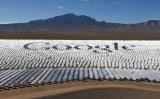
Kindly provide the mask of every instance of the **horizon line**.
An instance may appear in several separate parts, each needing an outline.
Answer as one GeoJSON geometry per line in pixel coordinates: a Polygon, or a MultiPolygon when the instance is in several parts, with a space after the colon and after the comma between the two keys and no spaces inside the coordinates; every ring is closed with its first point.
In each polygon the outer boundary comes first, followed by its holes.
{"type": "Polygon", "coordinates": [[[155,21],[160,21],[160,19],[149,19],[144,21],[143,19],[143,21],[135,22],[114,22],[103,20],[99,20],[91,16],[83,14],[79,14],[71,13],[65,13],[67,14],[56,15],[51,17],[45,18],[41,18],[37,19],[39,18],[35,19],[32,19],[24,21],[0,21],[0,25],[14,24],[18,24],[23,23],[21,24],[26,23],[33,21],[44,20],[45,20],[57,17],[58,16],[60,16],[72,14],[78,16],[83,16],[83,15],[91,18],[94,19],[99,22],[113,23],[122,24],[135,24],[142,23],[154,20],[155,21]]]}

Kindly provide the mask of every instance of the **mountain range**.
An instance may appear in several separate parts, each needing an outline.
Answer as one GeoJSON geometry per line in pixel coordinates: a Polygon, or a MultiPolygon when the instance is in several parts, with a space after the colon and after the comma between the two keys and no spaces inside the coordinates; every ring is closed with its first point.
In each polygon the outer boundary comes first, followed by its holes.
{"type": "Polygon", "coordinates": [[[133,24],[112,23],[111,23],[103,21],[98,21],[93,18],[83,15],[77,15],[70,13],[72,14],[67,14],[47,19],[40,20],[36,20],[25,23],[3,24],[0,24],[0,38],[5,39],[104,39],[109,40],[107,39],[126,40],[159,40],[160,36],[160,20],[151,20],[144,22],[133,24]]]}

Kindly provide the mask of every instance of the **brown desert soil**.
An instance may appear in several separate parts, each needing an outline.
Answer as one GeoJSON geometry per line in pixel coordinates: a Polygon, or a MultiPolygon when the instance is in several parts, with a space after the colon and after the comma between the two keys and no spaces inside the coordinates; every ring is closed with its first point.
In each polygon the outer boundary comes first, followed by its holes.
{"type": "Polygon", "coordinates": [[[23,32],[25,31],[19,32],[6,32],[0,31],[0,39],[39,39],[58,40],[159,40],[160,36],[160,33],[158,32],[128,32],[130,31],[122,32],[111,32],[99,31],[95,31],[89,30],[91,31],[63,31],[47,32],[42,32],[38,31],[32,32],[23,32]]]}
{"type": "Polygon", "coordinates": [[[93,81],[84,81],[86,82],[80,81],[68,82],[55,84],[40,86],[34,87],[36,86],[25,88],[17,89],[2,91],[0,93],[0,99],[160,99],[160,84],[158,83],[145,82],[125,81],[95,81],[91,80],[93,81]]]}

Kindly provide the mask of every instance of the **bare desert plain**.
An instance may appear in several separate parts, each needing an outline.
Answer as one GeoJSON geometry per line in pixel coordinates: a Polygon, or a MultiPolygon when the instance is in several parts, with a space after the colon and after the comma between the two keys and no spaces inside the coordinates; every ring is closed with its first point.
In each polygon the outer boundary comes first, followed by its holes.
{"type": "Polygon", "coordinates": [[[50,84],[52,85],[47,84],[42,86],[34,86],[26,88],[21,88],[9,90],[4,91],[0,92],[0,97],[3,99],[136,99],[159,99],[160,97],[160,85],[156,83],[141,82],[127,81],[97,81],[89,80],[87,81],[74,81],[56,84],[50,84]]]}

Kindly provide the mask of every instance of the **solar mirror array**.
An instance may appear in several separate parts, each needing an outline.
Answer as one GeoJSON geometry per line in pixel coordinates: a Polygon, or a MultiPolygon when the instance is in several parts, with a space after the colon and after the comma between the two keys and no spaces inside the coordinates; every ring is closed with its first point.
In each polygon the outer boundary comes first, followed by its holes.
{"type": "Polygon", "coordinates": [[[126,80],[141,81],[160,82],[160,42],[156,41],[96,41],[89,41],[55,40],[0,40],[0,88],[1,90],[10,88],[25,87],[33,85],[38,85],[56,83],[80,80],[80,81],[87,80],[126,80]]]}

